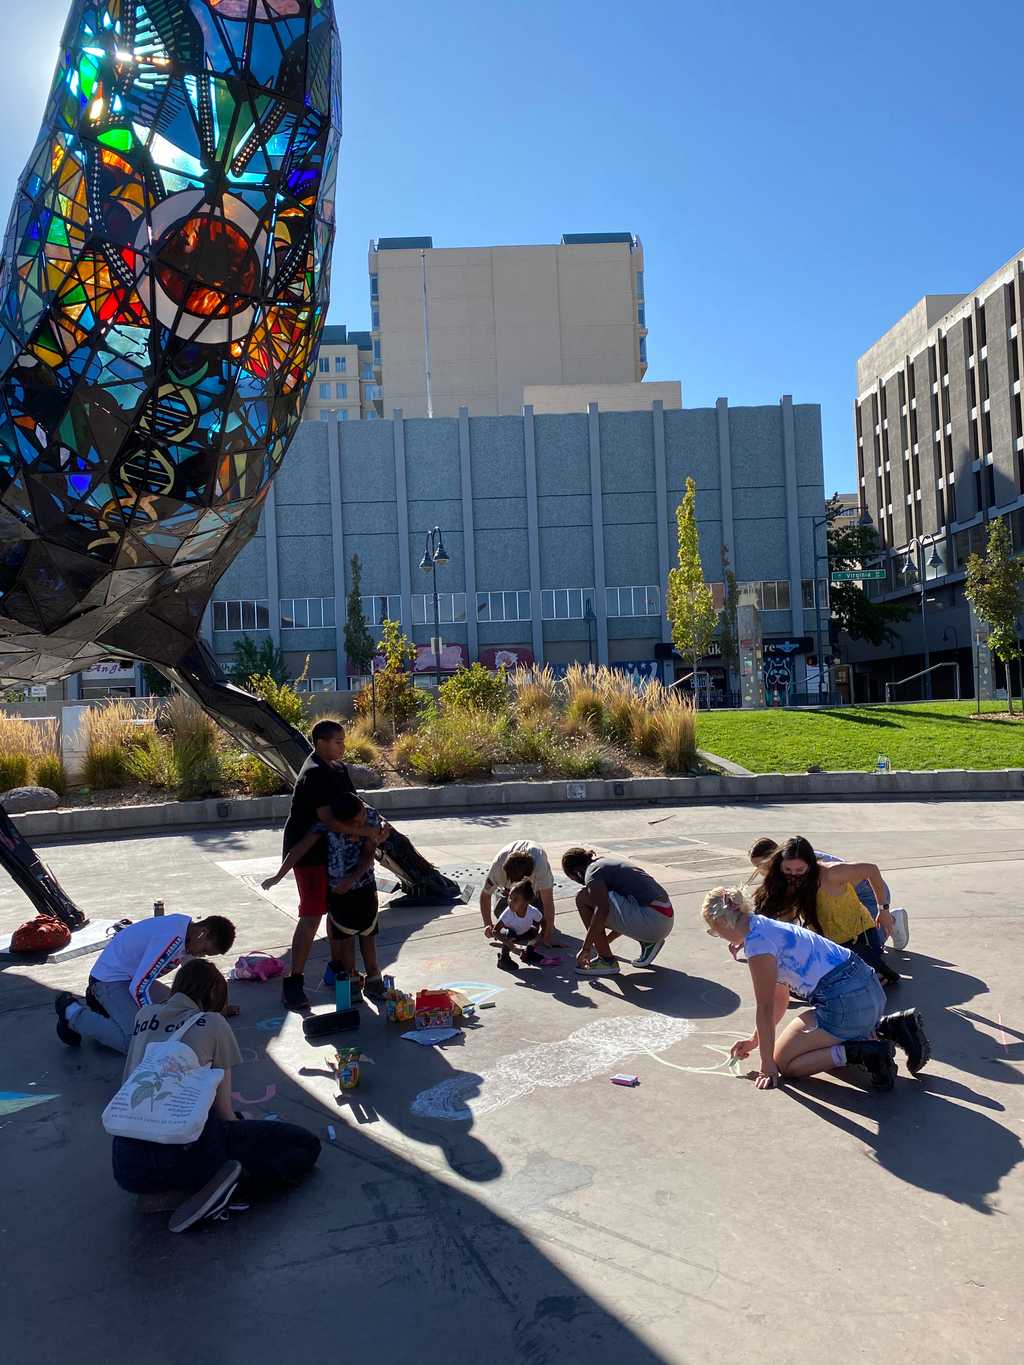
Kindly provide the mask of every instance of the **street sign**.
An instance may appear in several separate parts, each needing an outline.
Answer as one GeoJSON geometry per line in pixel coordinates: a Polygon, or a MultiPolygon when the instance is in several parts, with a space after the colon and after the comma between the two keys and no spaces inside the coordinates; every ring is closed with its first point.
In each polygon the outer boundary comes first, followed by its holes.
{"type": "Polygon", "coordinates": [[[831,583],[872,581],[880,581],[886,579],[886,571],[882,569],[864,569],[852,571],[832,571],[831,576],[831,583]]]}

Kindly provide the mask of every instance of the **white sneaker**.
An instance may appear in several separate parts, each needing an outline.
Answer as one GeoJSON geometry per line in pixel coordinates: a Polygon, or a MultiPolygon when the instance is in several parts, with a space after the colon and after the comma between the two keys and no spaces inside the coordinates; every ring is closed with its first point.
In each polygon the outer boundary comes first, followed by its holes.
{"type": "Polygon", "coordinates": [[[897,907],[890,910],[894,923],[891,938],[892,947],[899,952],[905,950],[909,942],[910,933],[908,915],[905,908],[897,907]]]}

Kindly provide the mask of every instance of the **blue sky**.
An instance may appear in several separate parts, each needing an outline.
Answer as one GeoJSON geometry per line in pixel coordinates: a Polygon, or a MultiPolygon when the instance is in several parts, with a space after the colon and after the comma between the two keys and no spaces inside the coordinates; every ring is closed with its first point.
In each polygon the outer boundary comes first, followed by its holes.
{"type": "MultiPolygon", "coordinates": [[[[774,402],[782,392],[822,405],[827,489],[853,487],[851,414],[856,356],[924,293],[971,289],[1024,245],[1024,193],[1020,140],[1019,4],[1002,0],[904,0],[896,6],[881,0],[666,0],[628,5],[602,0],[520,0],[502,5],[454,0],[402,0],[359,5],[337,2],[345,54],[345,132],[332,320],[368,325],[366,247],[371,236],[429,233],[437,245],[551,242],[564,231],[633,230],[645,243],[650,378],[681,378],[686,406],[708,405],[723,393],[734,403],[774,402]]],[[[68,0],[3,0],[10,63],[3,88],[0,175],[9,193],[34,140],[68,0]]]]}

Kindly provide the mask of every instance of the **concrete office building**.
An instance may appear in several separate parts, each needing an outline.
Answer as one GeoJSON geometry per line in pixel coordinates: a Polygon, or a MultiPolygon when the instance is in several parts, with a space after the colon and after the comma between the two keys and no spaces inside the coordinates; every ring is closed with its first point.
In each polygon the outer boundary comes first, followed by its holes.
{"type": "Polygon", "coordinates": [[[371,336],[368,331],[351,331],[344,325],[327,325],[324,330],[318,361],[318,367],[303,413],[304,420],[345,422],[378,416],[375,400],[379,397],[374,374],[371,336]]]}
{"type": "MultiPolygon", "coordinates": [[[[650,674],[657,644],[669,640],[663,590],[676,555],[675,510],[689,475],[696,479],[702,552],[708,581],[722,579],[721,546],[726,545],[738,579],[753,584],[776,673],[785,660],[792,690],[805,691],[803,659],[813,648],[811,521],[824,510],[820,409],[784,398],[777,406],[697,409],[569,414],[473,417],[465,410],[453,418],[304,423],[267,498],[260,530],[218,585],[203,628],[218,658],[227,663],[241,634],[273,637],[297,675],[308,653],[313,688],[330,691],[348,675],[343,638],[350,556],[360,555],[366,616],[375,628],[387,617],[399,620],[420,648],[419,670],[431,671],[432,580],[418,569],[427,530],[439,526],[451,561],[437,573],[445,668],[480,658],[492,666],[501,659],[612,662],[650,674]]],[[[703,667],[713,672],[721,661],[710,655],[703,667]]]]}
{"type": "Polygon", "coordinates": [[[647,370],[643,254],[639,239],[629,233],[566,234],[559,245],[435,249],[431,237],[381,238],[371,243],[369,256],[371,325],[381,415],[400,409],[409,417],[428,416],[424,316],[424,276],[430,347],[432,415],[455,417],[464,405],[472,416],[520,414],[526,385],[639,384],[647,370]]]}
{"type": "Polygon", "coordinates": [[[524,387],[523,405],[532,407],[536,414],[584,412],[595,402],[603,412],[651,411],[657,401],[666,410],[679,410],[682,406],[681,382],[677,380],[614,384],[588,383],[565,385],[532,384],[524,387]]]}
{"type": "MultiPolygon", "coordinates": [[[[972,630],[962,588],[965,562],[972,550],[983,550],[991,518],[1006,517],[1017,552],[1024,552],[1024,431],[1021,390],[1024,349],[1021,322],[1024,299],[1024,255],[1016,256],[970,294],[927,295],[858,360],[855,411],[859,499],[871,512],[884,552],[885,582],[868,586],[873,596],[906,603],[912,612],[896,648],[851,644],[849,654],[874,696],[880,696],[885,682],[905,678],[928,663],[958,662],[962,691],[969,696],[973,686],[972,630]],[[908,553],[920,572],[903,572],[908,553]]],[[[933,675],[933,695],[952,695],[955,671],[946,667],[933,675]]],[[[896,690],[899,697],[921,696],[921,681],[896,690]]]]}

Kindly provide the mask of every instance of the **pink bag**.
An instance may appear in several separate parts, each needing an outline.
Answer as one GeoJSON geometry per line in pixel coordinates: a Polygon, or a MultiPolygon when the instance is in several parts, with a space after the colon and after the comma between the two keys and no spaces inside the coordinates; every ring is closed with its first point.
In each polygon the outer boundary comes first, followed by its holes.
{"type": "Polygon", "coordinates": [[[250,980],[265,981],[283,974],[285,969],[283,960],[268,953],[258,950],[239,957],[229,975],[230,980],[250,980]]]}

